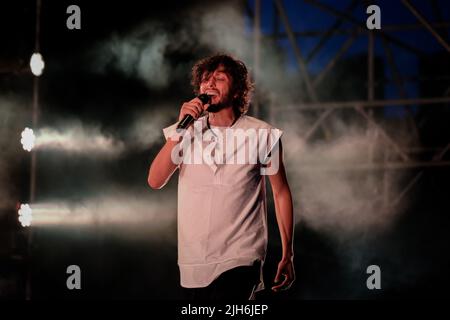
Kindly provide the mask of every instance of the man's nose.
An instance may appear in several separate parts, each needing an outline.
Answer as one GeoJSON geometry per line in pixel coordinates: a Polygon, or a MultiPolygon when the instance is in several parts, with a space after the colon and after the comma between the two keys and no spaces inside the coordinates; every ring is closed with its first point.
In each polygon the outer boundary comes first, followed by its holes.
{"type": "Polygon", "coordinates": [[[214,77],[209,77],[211,78],[207,79],[206,83],[206,87],[209,88],[212,86],[215,86],[215,81],[214,77]]]}

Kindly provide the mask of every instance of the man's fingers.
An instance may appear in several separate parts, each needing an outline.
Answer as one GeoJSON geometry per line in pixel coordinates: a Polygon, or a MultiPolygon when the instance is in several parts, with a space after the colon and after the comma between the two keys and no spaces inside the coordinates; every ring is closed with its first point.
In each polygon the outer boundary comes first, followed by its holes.
{"type": "Polygon", "coordinates": [[[196,111],[198,114],[199,115],[203,112],[203,108],[201,104],[193,103],[189,105],[192,109],[196,111]]]}
{"type": "Polygon", "coordinates": [[[189,114],[195,118],[196,119],[198,118],[201,113],[198,110],[195,106],[191,105],[186,105],[185,108],[185,114],[189,114]]]}
{"type": "Polygon", "coordinates": [[[274,280],[274,283],[278,283],[280,280],[280,274],[282,273],[279,272],[278,271],[274,280]]]}
{"type": "Polygon", "coordinates": [[[201,114],[202,110],[203,112],[203,104],[199,98],[194,98],[196,99],[191,100],[191,102],[201,114]]]}
{"type": "Polygon", "coordinates": [[[284,267],[280,267],[277,272],[275,279],[275,284],[272,288],[273,291],[277,292],[277,291],[289,289],[294,281],[295,281],[295,277],[293,269],[285,266],[284,267]],[[279,283],[280,279],[282,279],[282,283],[279,283]]]}
{"type": "Polygon", "coordinates": [[[279,268],[277,271],[277,272],[276,276],[274,280],[274,284],[277,284],[271,288],[274,290],[277,291],[276,289],[277,289],[286,281],[286,277],[282,275],[284,274],[283,273],[282,269],[279,268]],[[279,283],[282,278],[283,280],[283,281],[280,285],[279,283]]]}
{"type": "Polygon", "coordinates": [[[201,101],[197,98],[183,104],[180,114],[180,121],[187,113],[196,119],[200,118],[199,117],[203,111],[203,105],[201,101]]]}
{"type": "Polygon", "coordinates": [[[283,282],[280,284],[272,287],[272,290],[277,291],[278,291],[282,289],[288,285],[290,281],[289,277],[287,276],[285,276],[283,282]]]}
{"type": "Polygon", "coordinates": [[[197,116],[199,113],[198,107],[197,109],[195,106],[188,106],[188,108],[187,106],[188,110],[192,111],[196,117],[197,117],[197,116]]]}
{"type": "Polygon", "coordinates": [[[274,280],[275,283],[277,283],[281,281],[281,279],[283,279],[283,269],[284,268],[278,267],[276,276],[274,280]]]}

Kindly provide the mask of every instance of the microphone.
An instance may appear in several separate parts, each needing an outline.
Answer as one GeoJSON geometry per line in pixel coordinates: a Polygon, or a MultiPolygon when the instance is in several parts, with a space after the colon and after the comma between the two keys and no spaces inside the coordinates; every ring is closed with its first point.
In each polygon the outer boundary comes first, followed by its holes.
{"type": "MultiPolygon", "coordinates": [[[[184,129],[186,129],[191,124],[194,119],[191,115],[188,114],[184,116],[184,117],[179,123],[177,126],[177,130],[184,129]]],[[[203,104],[206,104],[211,102],[211,96],[210,96],[206,94],[200,94],[200,95],[196,97],[199,98],[203,104]]]]}

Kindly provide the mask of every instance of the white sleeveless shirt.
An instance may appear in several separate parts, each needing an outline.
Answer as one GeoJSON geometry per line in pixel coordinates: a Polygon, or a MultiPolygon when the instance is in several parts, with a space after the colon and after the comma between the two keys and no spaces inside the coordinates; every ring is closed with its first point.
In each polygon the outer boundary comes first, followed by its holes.
{"type": "MultiPolygon", "coordinates": [[[[255,291],[264,289],[262,267],[266,256],[268,233],[265,177],[261,173],[261,163],[237,163],[223,163],[216,160],[211,163],[192,163],[183,162],[179,165],[178,198],[178,263],[180,270],[181,286],[188,288],[204,287],[208,285],[224,272],[236,267],[252,265],[255,260],[261,261],[260,282],[255,291]]],[[[266,156],[271,151],[283,133],[262,120],[242,114],[229,129],[264,129],[275,133],[268,142],[266,156]]],[[[200,117],[188,130],[192,139],[183,139],[194,151],[195,145],[205,147],[217,141],[217,136],[210,135],[208,141],[196,141],[192,137],[195,132],[194,128],[200,128],[202,132],[208,131],[207,117],[200,117]]],[[[177,123],[162,130],[166,139],[174,135],[177,123]]],[[[237,149],[250,147],[248,138],[241,145],[237,144],[237,149]]],[[[225,128],[212,128],[223,132],[225,128]]]]}

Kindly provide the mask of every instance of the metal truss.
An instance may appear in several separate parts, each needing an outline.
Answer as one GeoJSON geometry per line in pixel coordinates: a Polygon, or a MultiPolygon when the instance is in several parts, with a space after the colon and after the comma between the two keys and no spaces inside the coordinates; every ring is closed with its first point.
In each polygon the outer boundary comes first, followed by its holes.
{"type": "MultiPolygon", "coordinates": [[[[392,51],[392,45],[420,57],[426,55],[419,45],[411,45],[392,33],[399,31],[415,32],[419,30],[427,30],[430,36],[434,38],[450,56],[450,48],[446,31],[450,26],[450,22],[443,21],[437,0],[427,2],[432,8],[436,21],[428,21],[409,0],[401,0],[402,6],[416,18],[418,24],[390,25],[382,25],[381,30],[368,30],[365,21],[361,21],[351,14],[357,6],[366,7],[372,3],[362,0],[352,0],[343,11],[318,0],[303,0],[313,8],[319,8],[323,15],[335,20],[328,30],[293,31],[282,0],[273,0],[275,28],[274,33],[264,36],[272,40],[287,39],[294,53],[295,59],[306,90],[307,95],[304,100],[288,106],[267,106],[271,115],[270,109],[293,112],[316,112],[315,121],[302,137],[307,141],[320,130],[326,132],[325,137],[329,135],[331,128],[327,128],[327,120],[336,115],[336,110],[345,109],[352,109],[367,122],[367,127],[375,130],[384,149],[384,159],[368,159],[367,163],[343,165],[335,168],[331,166],[310,165],[302,166],[307,170],[354,170],[381,171],[382,176],[387,176],[387,170],[415,169],[416,173],[403,189],[398,198],[391,202],[392,205],[398,204],[401,199],[421,178],[425,169],[430,167],[441,168],[450,166],[450,161],[444,159],[450,149],[450,139],[445,147],[433,148],[433,155],[425,159],[414,155],[431,151],[430,147],[408,147],[403,145],[392,136],[387,131],[374,115],[374,110],[391,106],[404,106],[406,113],[404,119],[417,141],[420,136],[420,129],[407,106],[419,106],[423,108],[450,107],[450,87],[442,96],[409,98],[405,89],[405,81],[449,81],[450,69],[442,79],[432,79],[420,76],[416,78],[406,77],[395,63],[392,51]],[[367,58],[367,100],[349,101],[322,101],[317,91],[317,86],[326,79],[326,75],[332,71],[357,38],[363,36],[368,37],[367,58]],[[386,79],[381,83],[375,82],[375,37],[380,40],[392,80],[399,95],[399,99],[375,99],[375,86],[386,83],[386,79]],[[328,63],[324,65],[321,72],[313,76],[308,71],[308,65],[316,55],[320,53],[327,41],[335,35],[346,35],[347,38],[328,63]],[[307,37],[319,37],[317,45],[307,54],[302,53],[299,44],[302,38],[307,37]],[[277,23],[282,23],[285,32],[280,34],[277,23]],[[352,28],[344,28],[343,23],[350,23],[352,28]]],[[[258,37],[254,36],[255,58],[258,62],[253,68],[258,69],[261,35],[260,26],[262,14],[260,0],[255,0],[255,9],[252,13],[247,4],[247,10],[254,23],[254,30],[258,37]]]]}

